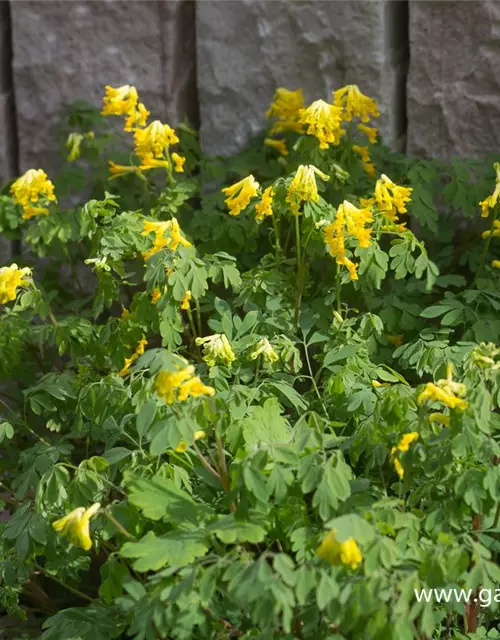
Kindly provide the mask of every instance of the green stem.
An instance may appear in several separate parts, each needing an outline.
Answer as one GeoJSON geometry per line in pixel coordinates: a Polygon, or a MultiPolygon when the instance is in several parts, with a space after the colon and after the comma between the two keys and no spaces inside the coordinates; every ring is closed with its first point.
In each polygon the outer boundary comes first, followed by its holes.
{"type": "Polygon", "coordinates": [[[340,266],[341,265],[337,264],[336,279],[336,295],[337,311],[340,315],[342,310],[341,301],[341,275],[340,266]]]}
{"type": "Polygon", "coordinates": [[[193,316],[190,308],[189,308],[187,309],[186,309],[188,317],[191,330],[193,335],[193,339],[196,340],[196,336],[197,338],[198,336],[194,322],[193,316]]]}
{"type": "Polygon", "coordinates": [[[115,517],[110,514],[107,510],[103,512],[105,516],[125,537],[131,540],[135,540],[134,536],[127,531],[115,517]]]}
{"type": "Polygon", "coordinates": [[[280,239],[278,221],[274,212],[272,216],[273,222],[274,231],[275,239],[275,243],[276,261],[281,251],[280,239]]]}
{"type": "Polygon", "coordinates": [[[35,562],[34,561],[34,566],[40,571],[47,577],[74,594],[90,602],[95,602],[95,600],[86,594],[79,590],[66,584],[61,580],[52,574],[47,572],[42,566],[35,562]]]}
{"type": "Polygon", "coordinates": [[[297,292],[295,310],[295,322],[298,326],[298,321],[300,313],[301,302],[302,292],[302,262],[301,247],[300,224],[298,211],[295,215],[295,225],[296,245],[297,267],[297,292]]]}
{"type": "Polygon", "coordinates": [[[319,400],[321,404],[322,408],[327,420],[329,420],[329,416],[324,403],[321,395],[317,386],[315,378],[313,374],[309,356],[306,341],[303,342],[307,366],[314,389],[319,400]]]}
{"type": "Polygon", "coordinates": [[[201,337],[203,334],[202,328],[201,313],[199,301],[195,298],[196,314],[197,319],[198,335],[201,337]]]}
{"type": "Polygon", "coordinates": [[[482,272],[485,264],[488,252],[492,237],[494,226],[495,221],[497,220],[499,208],[495,206],[493,213],[491,228],[491,232],[486,241],[480,260],[473,283],[474,285],[482,272]]]}

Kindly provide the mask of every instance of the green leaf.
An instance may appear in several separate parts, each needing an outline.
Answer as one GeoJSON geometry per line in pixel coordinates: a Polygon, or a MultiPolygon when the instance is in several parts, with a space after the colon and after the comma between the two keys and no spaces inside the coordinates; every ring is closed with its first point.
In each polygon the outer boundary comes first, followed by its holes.
{"type": "Polygon", "coordinates": [[[291,437],[291,429],[287,420],[281,416],[282,409],[275,398],[268,398],[262,407],[258,406],[252,407],[248,410],[248,414],[242,421],[242,427],[243,435],[247,448],[261,443],[272,444],[286,443],[290,441],[291,437]]]}
{"type": "Polygon", "coordinates": [[[326,354],[323,362],[323,366],[327,367],[335,363],[348,358],[352,356],[357,352],[358,346],[356,345],[345,345],[337,350],[330,351],[326,354]]]}
{"type": "Polygon", "coordinates": [[[189,534],[177,531],[158,538],[151,530],[138,542],[128,542],[124,544],[120,552],[121,557],[135,559],[133,567],[137,572],[157,571],[165,566],[181,567],[190,564],[197,558],[204,556],[208,550],[208,546],[199,540],[189,536],[189,534]]]}
{"type": "Polygon", "coordinates": [[[156,400],[152,398],[142,406],[137,417],[136,425],[139,436],[142,439],[145,435],[150,427],[155,417],[157,409],[157,405],[156,400]]]}

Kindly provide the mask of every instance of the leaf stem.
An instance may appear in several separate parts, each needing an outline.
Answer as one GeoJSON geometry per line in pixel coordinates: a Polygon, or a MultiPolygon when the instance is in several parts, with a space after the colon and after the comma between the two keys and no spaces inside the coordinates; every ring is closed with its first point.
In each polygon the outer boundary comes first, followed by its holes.
{"type": "Polygon", "coordinates": [[[473,284],[475,284],[483,271],[491,241],[495,221],[496,221],[498,217],[499,206],[495,206],[493,214],[491,229],[491,233],[487,238],[485,244],[476,273],[473,284]]]}

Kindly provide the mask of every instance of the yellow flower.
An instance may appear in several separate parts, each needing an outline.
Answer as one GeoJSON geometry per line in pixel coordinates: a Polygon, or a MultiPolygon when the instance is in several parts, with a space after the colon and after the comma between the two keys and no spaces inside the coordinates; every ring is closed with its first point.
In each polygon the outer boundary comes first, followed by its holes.
{"type": "Polygon", "coordinates": [[[287,131],[301,132],[303,128],[299,121],[301,111],[304,106],[304,101],[302,89],[291,91],[284,88],[277,88],[275,94],[274,99],[266,113],[266,118],[277,118],[277,122],[274,122],[270,130],[271,135],[287,131]]]}
{"type": "Polygon", "coordinates": [[[368,176],[372,177],[375,175],[376,171],[375,165],[371,162],[371,158],[369,150],[367,146],[363,146],[353,145],[352,150],[359,155],[363,165],[364,169],[368,176]]]}
{"type": "Polygon", "coordinates": [[[139,167],[140,171],[147,171],[151,169],[158,168],[163,168],[168,171],[170,165],[169,161],[165,159],[157,159],[150,156],[146,156],[139,167]]]}
{"type": "Polygon", "coordinates": [[[189,310],[190,308],[190,301],[192,297],[192,294],[190,290],[187,290],[181,302],[180,306],[181,310],[189,310]]]}
{"type": "Polygon", "coordinates": [[[496,207],[500,193],[500,163],[494,163],[494,168],[496,172],[496,182],[494,192],[489,196],[488,196],[482,201],[479,204],[482,210],[481,217],[488,217],[489,213],[496,207]]]}
{"type": "Polygon", "coordinates": [[[198,337],[195,341],[197,345],[203,345],[203,359],[211,367],[217,364],[222,364],[228,366],[235,360],[235,355],[229,342],[225,334],[215,334],[204,338],[198,337]]]}
{"type": "Polygon", "coordinates": [[[123,307],[122,308],[121,317],[122,319],[126,319],[130,317],[130,312],[127,308],[123,307]]]}
{"type": "Polygon", "coordinates": [[[437,412],[429,414],[429,419],[431,423],[436,423],[440,424],[444,426],[449,426],[450,424],[450,417],[437,412]]]}
{"type": "Polygon", "coordinates": [[[56,200],[54,193],[54,185],[48,178],[46,173],[42,170],[30,169],[13,183],[10,190],[14,201],[24,209],[23,218],[28,219],[37,215],[44,215],[48,214],[48,210],[45,205],[52,201],[56,200]]]}
{"type": "Polygon", "coordinates": [[[265,190],[262,195],[261,200],[257,203],[255,207],[256,213],[256,221],[262,221],[265,217],[273,215],[272,205],[274,193],[272,186],[268,186],[265,190]]]}
{"type": "Polygon", "coordinates": [[[16,299],[17,293],[17,289],[20,287],[27,287],[31,282],[31,270],[27,267],[19,269],[15,263],[8,267],[0,267],[0,304],[5,304],[16,299]]]}
{"type": "Polygon", "coordinates": [[[223,188],[222,192],[228,196],[225,201],[225,203],[229,210],[229,214],[235,216],[239,215],[243,209],[247,207],[251,199],[258,195],[259,185],[252,174],[231,186],[223,188]]]}
{"type": "Polygon", "coordinates": [[[174,170],[177,172],[184,172],[184,165],[186,161],[186,159],[175,152],[173,152],[171,156],[175,166],[174,165],[174,170]]]}
{"type": "Polygon", "coordinates": [[[114,115],[126,115],[124,131],[132,131],[135,126],[144,127],[150,114],[143,104],[138,102],[138,95],[135,86],[124,85],[117,88],[109,86],[105,86],[105,95],[103,99],[103,108],[100,114],[105,116],[114,115]]]}
{"type": "Polygon", "coordinates": [[[158,302],[162,295],[159,289],[158,288],[154,288],[152,292],[151,298],[151,302],[154,306],[158,302]]]}
{"type": "Polygon", "coordinates": [[[371,383],[371,384],[373,388],[378,388],[389,387],[392,385],[389,383],[382,383],[376,380],[372,380],[371,383]]]}
{"type": "Polygon", "coordinates": [[[158,395],[162,397],[168,404],[172,404],[175,400],[175,391],[180,387],[182,383],[193,377],[194,371],[194,365],[188,365],[181,368],[179,364],[177,371],[171,372],[166,370],[160,371],[155,380],[155,389],[158,395]]]}
{"type": "Polygon", "coordinates": [[[117,164],[112,161],[108,161],[110,174],[111,174],[110,180],[117,178],[123,175],[126,175],[132,173],[137,173],[140,169],[139,167],[132,165],[121,165],[117,164]]]}
{"type": "Polygon", "coordinates": [[[167,247],[172,251],[176,251],[179,246],[188,247],[193,245],[181,234],[181,230],[177,220],[174,216],[171,220],[162,222],[144,220],[144,228],[141,235],[146,236],[154,231],[155,237],[152,248],[142,254],[145,260],[146,260],[162,249],[167,247]]]}
{"type": "Polygon", "coordinates": [[[410,444],[419,439],[419,434],[416,432],[412,432],[403,435],[399,442],[397,446],[392,448],[391,455],[395,469],[398,475],[402,479],[404,476],[404,468],[401,463],[396,454],[399,452],[408,452],[410,444]]]}
{"type": "Polygon", "coordinates": [[[172,128],[167,124],[163,124],[158,119],[143,129],[136,129],[134,134],[135,146],[135,150],[137,155],[144,160],[151,157],[156,158],[162,158],[166,148],[179,142],[179,139],[172,128]]]}
{"type": "Polygon", "coordinates": [[[318,139],[320,149],[327,149],[330,144],[338,145],[341,137],[345,132],[341,127],[341,118],[342,112],[341,108],[327,103],[321,99],[312,103],[308,108],[303,110],[299,122],[308,126],[306,133],[314,136],[318,139]]]}
{"type": "Polygon", "coordinates": [[[380,114],[376,102],[371,98],[361,93],[357,85],[347,85],[337,90],[333,94],[334,105],[343,108],[342,119],[346,121],[350,121],[355,117],[359,117],[366,124],[369,120],[370,116],[378,117],[380,114]]]}
{"type": "Polygon", "coordinates": [[[491,264],[494,268],[500,269],[500,260],[493,260],[491,264]]]}
{"type": "Polygon", "coordinates": [[[90,537],[89,526],[91,517],[97,513],[100,508],[100,503],[95,503],[87,509],[80,507],[72,511],[64,517],[53,522],[52,526],[55,531],[60,534],[67,537],[72,545],[76,546],[86,551],[90,550],[92,546],[92,542],[90,537]]]}
{"type": "Polygon", "coordinates": [[[302,202],[319,202],[319,197],[316,180],[316,174],[324,181],[329,181],[329,176],[324,173],[313,165],[300,165],[297,170],[289,186],[286,200],[291,206],[292,210],[296,215],[302,202]]]}
{"type": "Polygon", "coordinates": [[[140,355],[143,355],[145,351],[145,347],[148,343],[146,339],[143,337],[138,344],[135,351],[130,358],[125,359],[124,367],[122,369],[119,373],[120,377],[125,377],[129,370],[131,365],[138,359],[140,355]]]}
{"type": "MultiPolygon", "coordinates": [[[[174,450],[174,451],[179,453],[183,453],[187,450],[187,445],[185,441],[181,440],[178,445],[174,450]]],[[[204,438],[206,435],[205,431],[201,430],[199,430],[195,432],[194,437],[195,442],[196,440],[204,438]]]]}
{"type": "Polygon", "coordinates": [[[482,237],[485,239],[491,236],[492,237],[500,237],[500,220],[495,220],[491,229],[487,230],[482,233],[482,237]]]}
{"type": "MultiPolygon", "coordinates": [[[[205,395],[214,396],[216,391],[211,387],[204,385],[198,377],[194,377],[194,366],[187,363],[183,358],[181,363],[176,366],[176,371],[171,371],[163,370],[157,376],[155,382],[155,389],[157,394],[161,397],[169,404],[173,404],[176,399],[176,391],[177,393],[177,400],[181,402],[186,400],[189,397],[197,397],[205,395]]],[[[202,437],[205,435],[198,435],[204,432],[199,431],[197,437],[202,437]]]]}
{"type": "Polygon", "coordinates": [[[387,341],[391,344],[395,346],[401,346],[403,343],[403,335],[387,335],[387,341]]]}
{"type": "Polygon", "coordinates": [[[346,256],[345,244],[346,238],[346,232],[357,240],[358,247],[363,248],[369,247],[371,243],[371,228],[366,226],[373,221],[372,212],[366,208],[360,209],[356,207],[348,201],[344,201],[337,209],[336,217],[334,221],[326,225],[323,229],[325,235],[324,238],[330,253],[336,260],[337,264],[345,266],[348,270],[351,280],[356,280],[358,278],[356,265],[346,256]]]}
{"type": "Polygon", "coordinates": [[[397,219],[397,214],[407,213],[406,203],[411,199],[412,188],[402,187],[397,185],[386,175],[382,174],[381,178],[376,182],[375,191],[375,198],[377,206],[383,215],[385,215],[390,222],[395,222],[397,219]]]}
{"type": "Polygon", "coordinates": [[[284,156],[288,155],[288,149],[285,141],[271,138],[264,138],[264,145],[277,150],[280,154],[284,156]]]}
{"type": "Polygon", "coordinates": [[[318,556],[332,565],[344,564],[354,570],[362,563],[363,558],[360,550],[355,540],[351,537],[343,542],[339,542],[336,538],[335,533],[332,529],[319,546],[316,552],[318,556]]]}
{"type": "Polygon", "coordinates": [[[357,124],[356,128],[367,136],[368,140],[370,144],[375,144],[376,142],[378,133],[377,128],[373,127],[370,127],[363,124],[357,124]]]}
{"type": "Polygon", "coordinates": [[[256,346],[254,350],[250,355],[250,359],[256,359],[262,354],[263,360],[271,364],[279,360],[279,356],[273,348],[267,338],[262,338],[256,346]]]}
{"type": "Polygon", "coordinates": [[[417,398],[417,403],[422,404],[425,400],[429,399],[433,401],[439,402],[451,409],[466,409],[469,403],[463,399],[467,391],[466,386],[462,383],[455,382],[452,377],[453,371],[451,363],[447,367],[447,378],[438,380],[437,384],[431,383],[427,383],[424,389],[417,398]]]}
{"type": "Polygon", "coordinates": [[[84,138],[83,134],[73,132],[68,135],[66,143],[66,147],[69,151],[67,158],[67,161],[71,163],[80,157],[81,151],[81,144],[84,138]]]}

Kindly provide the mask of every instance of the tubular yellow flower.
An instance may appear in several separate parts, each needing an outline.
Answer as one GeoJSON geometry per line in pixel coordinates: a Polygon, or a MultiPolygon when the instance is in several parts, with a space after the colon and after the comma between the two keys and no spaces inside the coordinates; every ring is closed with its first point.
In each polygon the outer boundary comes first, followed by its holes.
{"type": "Polygon", "coordinates": [[[203,359],[211,367],[217,364],[222,364],[228,366],[236,359],[230,343],[225,334],[215,334],[204,338],[198,337],[195,342],[198,346],[203,345],[203,359]]]}
{"type": "Polygon", "coordinates": [[[92,542],[90,537],[89,526],[91,517],[95,515],[100,510],[100,503],[95,503],[87,509],[80,507],[72,511],[62,518],[53,522],[52,527],[58,533],[64,536],[68,537],[70,543],[88,552],[92,547],[92,542]]]}
{"type": "Polygon", "coordinates": [[[341,137],[345,132],[341,127],[342,108],[329,104],[322,100],[317,100],[311,104],[308,108],[303,110],[299,121],[301,124],[308,125],[306,133],[314,136],[318,139],[320,148],[324,149],[328,148],[330,144],[338,145],[341,137]]]}
{"type": "Polygon", "coordinates": [[[372,380],[371,383],[371,384],[373,388],[378,388],[389,387],[392,385],[389,383],[382,383],[376,380],[372,380]]]}
{"type": "Polygon", "coordinates": [[[494,268],[500,269],[500,260],[493,260],[491,264],[494,268]]]}
{"type": "Polygon", "coordinates": [[[297,170],[289,186],[286,200],[290,205],[296,215],[302,202],[319,202],[319,197],[318,190],[315,176],[318,175],[323,181],[328,181],[330,177],[313,165],[300,165],[297,170]]]}
{"type": "Polygon", "coordinates": [[[151,157],[156,158],[162,158],[166,148],[179,142],[179,139],[175,133],[175,130],[171,128],[168,124],[164,124],[157,120],[146,127],[142,129],[136,129],[134,134],[135,146],[135,150],[137,155],[144,160],[151,157]]]}
{"type": "Polygon", "coordinates": [[[427,383],[424,389],[417,398],[417,403],[421,404],[427,399],[441,403],[451,409],[466,409],[468,406],[468,402],[462,398],[466,395],[467,390],[464,384],[453,381],[453,369],[451,363],[447,365],[447,378],[438,380],[437,384],[431,383],[427,383]]]}
{"type": "MultiPolygon", "coordinates": [[[[187,449],[187,444],[184,440],[180,440],[179,445],[173,450],[176,452],[180,453],[184,453],[187,449]]],[[[201,430],[199,430],[195,432],[194,437],[195,442],[196,440],[204,438],[206,435],[205,431],[201,430]]]]}
{"type": "Polygon", "coordinates": [[[192,294],[190,290],[187,290],[181,302],[180,306],[181,310],[189,310],[190,308],[190,301],[192,297],[192,294]]]}
{"type": "Polygon", "coordinates": [[[334,105],[342,108],[342,119],[345,121],[350,121],[355,117],[359,117],[366,124],[369,120],[370,116],[377,117],[380,115],[376,102],[371,98],[363,94],[359,89],[357,85],[347,85],[333,92],[333,97],[334,105]]]}
{"type": "Polygon", "coordinates": [[[250,358],[254,360],[255,359],[262,355],[264,361],[270,364],[279,361],[279,356],[273,348],[267,338],[262,338],[256,346],[255,350],[250,354],[250,358]]]}
{"type": "Polygon", "coordinates": [[[284,156],[288,155],[288,149],[285,141],[277,139],[269,138],[264,138],[264,145],[274,149],[284,156]]]}
{"type": "Polygon", "coordinates": [[[24,209],[23,218],[28,219],[38,215],[44,215],[48,214],[47,204],[56,200],[53,183],[49,180],[46,173],[42,170],[30,169],[13,183],[10,190],[14,201],[24,209]]]}
{"type": "Polygon", "coordinates": [[[409,446],[419,438],[419,434],[416,432],[412,432],[403,435],[399,442],[397,446],[393,447],[391,451],[391,455],[395,469],[398,475],[402,479],[404,476],[404,468],[397,456],[398,452],[406,452],[409,450],[409,446]]]}
{"type": "Polygon", "coordinates": [[[431,423],[436,423],[440,424],[444,426],[449,426],[450,424],[450,417],[437,412],[429,414],[429,419],[431,423]]]}
{"type": "Polygon", "coordinates": [[[334,221],[326,225],[323,229],[325,242],[328,247],[330,253],[336,260],[337,264],[345,266],[348,270],[351,280],[356,280],[358,278],[356,265],[346,256],[345,244],[346,238],[346,229],[348,235],[356,239],[359,247],[365,248],[371,245],[371,228],[366,226],[373,221],[372,213],[368,208],[360,209],[348,201],[344,201],[337,209],[336,217],[334,221]]]}
{"type": "Polygon", "coordinates": [[[161,222],[144,220],[144,229],[141,235],[146,236],[154,231],[155,237],[152,248],[142,254],[145,260],[146,260],[159,251],[164,248],[168,248],[172,251],[176,251],[179,246],[188,247],[193,245],[183,236],[177,219],[175,217],[170,220],[161,222]]]}
{"type": "Polygon", "coordinates": [[[161,397],[169,404],[173,404],[175,400],[175,391],[180,388],[181,384],[193,377],[194,371],[195,370],[193,365],[188,365],[182,368],[179,367],[177,371],[173,372],[165,370],[159,372],[155,381],[155,389],[157,394],[161,397]]]}
{"type": "Polygon", "coordinates": [[[491,229],[487,230],[482,233],[482,238],[485,239],[491,236],[492,237],[500,237],[500,220],[495,220],[491,229]]]}
{"type": "Polygon", "coordinates": [[[489,213],[496,207],[500,194],[500,163],[494,163],[494,168],[496,172],[496,181],[495,188],[492,194],[479,203],[482,211],[481,214],[482,217],[488,217],[489,213]]]}
{"type": "Polygon", "coordinates": [[[173,152],[171,157],[174,163],[174,168],[175,172],[180,172],[178,173],[184,172],[184,165],[186,161],[186,159],[175,152],[173,152]]]}
{"type": "Polygon", "coordinates": [[[124,175],[135,173],[139,172],[140,169],[141,168],[133,165],[121,165],[117,164],[112,161],[108,161],[110,174],[111,174],[110,181],[124,175]]]}
{"type": "Polygon", "coordinates": [[[125,359],[124,367],[122,369],[119,373],[120,377],[124,377],[127,375],[131,365],[138,359],[140,355],[143,355],[145,351],[145,347],[148,343],[146,339],[143,337],[138,344],[135,351],[130,358],[125,359]]]}
{"type": "Polygon", "coordinates": [[[30,286],[31,280],[31,271],[28,267],[18,268],[17,264],[14,263],[8,267],[0,267],[0,304],[5,304],[16,299],[18,288],[30,286]]]}
{"type": "Polygon", "coordinates": [[[68,135],[66,143],[66,147],[69,151],[67,158],[67,161],[70,163],[74,161],[80,157],[81,153],[81,144],[84,138],[83,134],[73,132],[68,135]]]}
{"type": "Polygon", "coordinates": [[[125,121],[124,131],[133,131],[134,128],[139,127],[145,127],[147,123],[147,119],[150,114],[143,103],[139,103],[136,110],[128,114],[128,116],[125,121]]]}
{"type": "Polygon", "coordinates": [[[178,400],[181,402],[185,401],[188,397],[198,397],[207,395],[211,397],[215,395],[215,389],[202,383],[199,377],[193,377],[182,384],[179,390],[178,395],[178,400]]]}
{"type": "Polygon", "coordinates": [[[293,91],[282,88],[277,88],[275,94],[274,99],[266,113],[266,118],[277,118],[277,122],[274,122],[270,130],[271,135],[289,131],[301,132],[303,128],[299,121],[301,109],[304,107],[304,101],[302,89],[293,91]]]}
{"type": "Polygon", "coordinates": [[[158,168],[163,168],[168,171],[170,165],[169,161],[165,159],[157,159],[150,156],[146,156],[139,167],[140,171],[147,171],[151,169],[158,168]]]}
{"type": "Polygon", "coordinates": [[[253,175],[250,175],[231,186],[223,188],[222,192],[228,196],[225,201],[225,203],[229,210],[229,214],[235,216],[239,215],[248,205],[251,199],[257,196],[259,188],[259,184],[255,179],[253,175]]]}
{"type": "Polygon", "coordinates": [[[375,165],[371,162],[371,158],[369,150],[367,146],[363,146],[353,145],[352,150],[359,155],[363,165],[365,171],[369,177],[373,177],[375,175],[376,171],[375,165]]]}
{"type": "Polygon", "coordinates": [[[377,139],[378,132],[377,128],[373,127],[370,127],[363,124],[357,124],[356,128],[361,132],[364,133],[367,137],[370,144],[375,144],[377,139]]]}
{"type": "Polygon", "coordinates": [[[363,558],[360,550],[355,540],[351,537],[343,542],[339,542],[336,538],[334,530],[331,530],[319,546],[316,552],[318,556],[332,565],[344,564],[354,570],[362,563],[363,558]]]}
{"type": "Polygon", "coordinates": [[[397,219],[397,213],[402,214],[407,213],[406,203],[411,199],[412,188],[402,187],[397,185],[386,175],[383,173],[379,180],[377,180],[375,188],[375,200],[378,207],[382,214],[385,215],[390,222],[395,222],[397,219]]]}
{"type": "Polygon", "coordinates": [[[162,294],[158,288],[154,288],[152,292],[151,298],[151,302],[153,305],[157,304],[157,303],[161,297],[162,294]]]}
{"type": "Polygon", "coordinates": [[[270,186],[265,189],[259,202],[255,205],[256,215],[256,221],[262,221],[265,217],[273,215],[272,205],[274,193],[272,186],[270,186]]]}
{"type": "Polygon", "coordinates": [[[105,95],[103,99],[103,108],[100,114],[105,116],[114,115],[126,115],[124,131],[132,131],[134,127],[144,127],[150,114],[143,104],[138,102],[138,95],[135,86],[124,85],[117,88],[109,86],[105,86],[105,95]]]}

